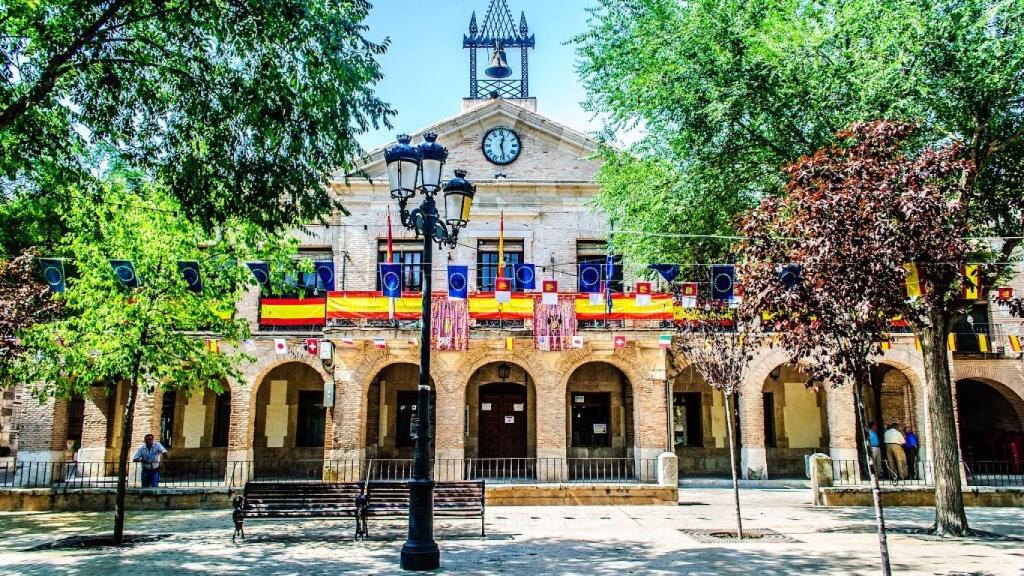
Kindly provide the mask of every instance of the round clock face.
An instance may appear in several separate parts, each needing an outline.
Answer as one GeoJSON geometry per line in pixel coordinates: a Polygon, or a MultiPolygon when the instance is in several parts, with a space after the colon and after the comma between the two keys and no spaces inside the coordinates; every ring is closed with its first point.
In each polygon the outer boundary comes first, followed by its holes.
{"type": "Polygon", "coordinates": [[[520,138],[517,133],[508,128],[499,127],[489,130],[484,136],[482,144],[482,149],[485,156],[490,162],[500,165],[506,165],[516,160],[520,153],[521,149],[521,143],[520,138]]]}

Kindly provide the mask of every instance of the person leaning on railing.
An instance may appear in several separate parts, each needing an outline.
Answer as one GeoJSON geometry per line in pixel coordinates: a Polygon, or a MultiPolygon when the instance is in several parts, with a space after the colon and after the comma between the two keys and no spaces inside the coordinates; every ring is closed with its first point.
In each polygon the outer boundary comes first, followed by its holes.
{"type": "Polygon", "coordinates": [[[136,452],[133,458],[133,462],[140,462],[142,465],[142,488],[155,488],[159,487],[160,474],[160,467],[163,455],[168,453],[167,449],[159,442],[155,442],[153,434],[147,434],[144,439],[144,443],[136,452]]]}

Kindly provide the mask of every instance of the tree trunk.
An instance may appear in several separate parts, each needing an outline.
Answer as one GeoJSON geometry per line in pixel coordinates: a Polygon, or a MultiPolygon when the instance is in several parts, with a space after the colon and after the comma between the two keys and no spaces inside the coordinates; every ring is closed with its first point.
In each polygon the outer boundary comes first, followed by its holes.
{"type": "Polygon", "coordinates": [[[138,380],[137,376],[131,379],[127,400],[122,420],[121,441],[118,463],[118,472],[115,509],[113,541],[114,545],[122,545],[123,537],[125,518],[125,506],[129,455],[131,447],[131,432],[133,427],[134,409],[138,392],[138,380]]]}
{"type": "Polygon", "coordinates": [[[935,485],[935,515],[934,534],[942,536],[965,536],[970,532],[964,509],[961,480],[960,456],[953,402],[953,391],[946,346],[949,318],[940,311],[934,311],[929,314],[929,325],[920,327],[919,332],[922,349],[928,404],[928,414],[931,424],[931,440],[935,485]]]}
{"type": "MultiPolygon", "coordinates": [[[[875,472],[876,463],[873,456],[869,439],[868,428],[862,397],[862,382],[855,378],[854,385],[854,398],[857,411],[862,442],[867,454],[866,458],[872,493],[873,504],[876,517],[876,521],[880,555],[883,576],[891,576],[891,568],[883,506],[881,500],[879,480],[875,472]]],[[[869,371],[867,378],[869,385],[873,388],[869,371]]]]}
{"type": "Polygon", "coordinates": [[[738,475],[739,474],[734,437],[733,416],[733,394],[727,393],[723,388],[722,392],[725,406],[726,416],[728,442],[730,450],[730,465],[732,477],[732,484],[734,495],[737,536],[738,540],[742,541],[743,537],[743,532],[739,492],[738,475]]]}

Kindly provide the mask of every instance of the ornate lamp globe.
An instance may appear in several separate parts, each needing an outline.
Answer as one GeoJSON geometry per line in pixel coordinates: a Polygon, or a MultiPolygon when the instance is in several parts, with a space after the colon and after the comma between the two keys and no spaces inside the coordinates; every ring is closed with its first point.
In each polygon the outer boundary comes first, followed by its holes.
{"type": "Polygon", "coordinates": [[[418,146],[421,170],[420,174],[421,184],[425,192],[432,194],[436,193],[440,188],[443,168],[448,155],[448,150],[436,142],[437,135],[433,133],[425,133],[423,142],[418,146]]]}
{"type": "Polygon", "coordinates": [[[411,139],[408,135],[402,134],[397,137],[398,144],[385,150],[384,156],[387,167],[390,186],[390,191],[392,199],[406,200],[416,195],[416,186],[420,168],[420,150],[410,144],[411,139]]]}
{"type": "Polygon", "coordinates": [[[445,219],[447,223],[454,231],[464,227],[468,224],[472,204],[475,193],[475,186],[465,179],[467,172],[461,168],[454,171],[455,176],[444,185],[445,212],[445,219]]]}

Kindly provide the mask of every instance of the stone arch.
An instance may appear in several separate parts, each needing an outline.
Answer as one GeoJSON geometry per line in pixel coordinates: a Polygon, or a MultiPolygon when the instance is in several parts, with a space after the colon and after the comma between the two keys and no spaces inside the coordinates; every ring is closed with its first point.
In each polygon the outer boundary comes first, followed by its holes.
{"type": "MultiPolygon", "coordinates": [[[[364,394],[377,376],[388,367],[398,364],[412,364],[419,366],[420,358],[418,349],[397,353],[376,349],[361,354],[361,359],[351,371],[351,377],[346,380],[357,385],[364,394]]],[[[435,352],[432,356],[430,375],[437,386],[444,385],[446,375],[435,352]]]]}
{"type": "Polygon", "coordinates": [[[506,362],[522,368],[538,388],[547,384],[549,371],[540,361],[536,352],[520,349],[509,350],[505,349],[498,350],[486,348],[479,348],[462,354],[457,365],[450,373],[451,378],[447,385],[458,388],[464,388],[472,376],[482,367],[492,363],[506,362]]]}
{"type": "Polygon", "coordinates": [[[566,412],[564,429],[569,458],[617,458],[632,457],[639,445],[636,427],[638,411],[642,410],[632,383],[624,370],[602,358],[594,358],[578,365],[566,378],[564,389],[566,412]],[[605,432],[597,435],[593,427],[603,425],[605,432]],[[587,422],[582,426],[577,425],[580,419],[587,422]],[[582,376],[577,382],[573,381],[578,375],[582,376]]]}
{"type": "MultiPolygon", "coordinates": [[[[334,380],[329,378],[325,371],[310,359],[300,358],[284,358],[276,362],[267,362],[265,367],[258,372],[258,376],[249,390],[246,400],[248,404],[246,448],[252,450],[255,458],[255,446],[257,423],[259,412],[259,397],[264,384],[274,372],[292,365],[301,366],[300,370],[310,371],[321,379],[317,383],[322,391],[323,383],[334,380]]],[[[290,396],[292,389],[290,381],[285,393],[290,396]]],[[[286,411],[285,418],[291,418],[291,414],[286,411]]],[[[324,443],[327,443],[326,425],[324,443]]],[[[231,417],[236,417],[233,409],[231,417]]],[[[234,406],[234,393],[231,400],[234,406]]],[[[266,417],[263,424],[266,426],[266,417]]],[[[320,452],[324,452],[321,447],[320,452]]]]}
{"type": "MultiPolygon", "coordinates": [[[[466,429],[464,451],[466,457],[483,459],[490,458],[533,458],[537,457],[538,434],[537,407],[539,393],[543,391],[543,383],[538,383],[529,364],[512,357],[495,356],[477,359],[468,365],[473,370],[464,381],[459,377],[460,393],[452,397],[460,402],[460,418],[469,417],[463,423],[466,429]],[[495,444],[493,432],[507,433],[500,421],[505,416],[512,417],[514,434],[495,444]],[[507,379],[499,378],[497,370],[503,363],[509,367],[510,373],[507,379]],[[482,407],[486,394],[490,396],[487,400],[492,406],[486,413],[482,407]],[[521,374],[513,373],[512,368],[519,370],[521,374]],[[489,424],[490,432],[484,430],[489,424]],[[509,445],[501,445],[505,440],[509,445]]],[[[534,473],[532,469],[524,471],[534,473]]]]}
{"type": "Polygon", "coordinates": [[[643,365],[639,357],[634,353],[617,349],[612,355],[595,355],[588,349],[576,349],[563,355],[556,367],[555,373],[558,379],[559,388],[564,393],[569,380],[576,370],[585,364],[592,362],[602,362],[613,366],[622,372],[635,392],[637,388],[643,386],[650,380],[649,369],[643,365]]]}
{"type": "MultiPolygon", "coordinates": [[[[412,361],[400,361],[393,359],[370,376],[368,382],[360,389],[365,410],[361,423],[362,449],[367,458],[400,459],[411,459],[414,445],[413,422],[418,401],[419,363],[412,361]]],[[[434,407],[430,413],[432,428],[437,422],[437,379],[431,374],[431,396],[434,407]]]]}
{"type": "Polygon", "coordinates": [[[1015,470],[1019,470],[1024,460],[1024,399],[1010,387],[997,380],[981,376],[955,379],[956,410],[958,429],[958,438],[964,460],[970,463],[976,473],[984,473],[989,468],[1003,468],[1003,465],[986,464],[987,461],[1002,462],[1012,462],[1015,470]]]}

